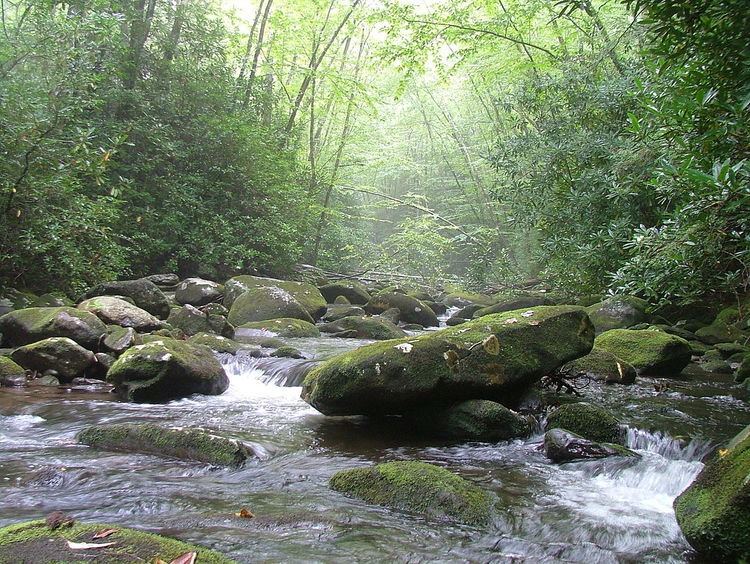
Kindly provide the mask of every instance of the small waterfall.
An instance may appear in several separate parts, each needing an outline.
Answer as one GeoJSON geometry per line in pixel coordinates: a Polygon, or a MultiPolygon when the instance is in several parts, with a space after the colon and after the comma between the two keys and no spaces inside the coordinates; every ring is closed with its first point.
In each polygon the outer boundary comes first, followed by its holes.
{"type": "Polygon", "coordinates": [[[632,449],[658,454],[667,459],[673,460],[700,461],[711,451],[712,445],[709,441],[699,438],[693,439],[686,443],[684,439],[671,437],[667,434],[660,432],[653,433],[648,431],[627,427],[626,446],[632,449]]]}
{"type": "Polygon", "coordinates": [[[300,387],[305,377],[320,361],[314,360],[268,357],[253,357],[240,353],[234,357],[228,355],[221,360],[229,377],[254,371],[259,372],[258,379],[263,383],[283,387],[300,387]]]}

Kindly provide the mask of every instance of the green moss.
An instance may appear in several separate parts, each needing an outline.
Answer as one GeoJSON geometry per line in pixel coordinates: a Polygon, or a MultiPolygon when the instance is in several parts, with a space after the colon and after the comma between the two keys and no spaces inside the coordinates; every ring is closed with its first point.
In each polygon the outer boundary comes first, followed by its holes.
{"type": "Polygon", "coordinates": [[[489,307],[483,308],[475,312],[473,317],[478,318],[493,314],[527,308],[531,308],[551,304],[551,300],[543,293],[525,293],[523,294],[499,294],[495,296],[495,303],[489,307]]]}
{"type": "Polygon", "coordinates": [[[597,304],[595,304],[587,308],[587,312],[596,328],[597,333],[602,333],[614,329],[618,329],[627,328],[640,323],[646,322],[648,318],[646,311],[648,307],[648,303],[636,297],[625,295],[613,296],[597,304]]]}
{"type": "Polygon", "coordinates": [[[744,439],[733,441],[731,448],[709,461],[696,479],[674,502],[675,515],[684,535],[693,548],[717,561],[729,561],[750,559],[750,436],[746,427],[744,439]]]}
{"type": "Polygon", "coordinates": [[[572,361],[563,366],[561,371],[572,375],[583,374],[591,378],[604,381],[608,383],[631,384],[636,380],[636,369],[630,364],[607,351],[595,347],[588,355],[572,361]]]}
{"type": "Polygon", "coordinates": [[[320,330],[310,322],[298,319],[288,318],[280,318],[269,320],[245,323],[237,327],[235,331],[237,335],[247,336],[253,331],[267,331],[278,337],[299,338],[320,337],[320,330]]]}
{"type": "Polygon", "coordinates": [[[400,320],[407,323],[416,323],[426,327],[435,327],[440,324],[434,312],[423,302],[415,298],[403,294],[392,292],[380,292],[372,297],[365,307],[366,311],[371,314],[378,314],[393,308],[398,308],[400,311],[400,320]]]}
{"type": "Polygon", "coordinates": [[[213,351],[221,353],[236,354],[240,348],[240,344],[232,340],[225,337],[204,333],[200,333],[193,336],[188,339],[189,343],[207,346],[213,351]]]}
{"type": "Polygon", "coordinates": [[[213,435],[198,429],[173,429],[151,424],[119,424],[89,427],[80,432],[76,437],[79,442],[97,449],[125,452],[137,452],[172,458],[191,460],[227,467],[238,467],[244,464],[247,459],[253,457],[252,451],[240,442],[213,435]]]}
{"type": "Polygon", "coordinates": [[[365,287],[359,282],[352,280],[330,283],[319,288],[320,292],[328,303],[333,303],[340,297],[347,299],[347,303],[357,304],[361,305],[365,304],[370,300],[371,296],[365,287]]]}
{"type": "Polygon", "coordinates": [[[0,356],[0,378],[10,376],[22,375],[25,374],[24,368],[23,368],[15,362],[9,358],[5,356],[0,356]]]}
{"type": "Polygon", "coordinates": [[[300,359],[305,357],[297,348],[290,346],[286,345],[279,348],[271,354],[272,357],[285,358],[289,358],[300,359]]]}
{"type": "Polygon", "coordinates": [[[678,373],[691,361],[691,348],[688,342],[679,337],[659,331],[641,330],[615,329],[601,334],[596,339],[595,343],[596,347],[610,352],[625,361],[633,365],[636,369],[645,374],[671,374],[678,373]]]}
{"type": "Polygon", "coordinates": [[[268,288],[264,286],[250,289],[243,293],[233,302],[228,315],[228,321],[235,326],[253,322],[285,318],[300,319],[313,324],[313,319],[309,314],[306,308],[291,294],[281,288],[273,286],[268,288]]]}
{"type": "Polygon", "coordinates": [[[308,283],[245,275],[230,278],[225,285],[225,295],[224,302],[227,307],[231,307],[238,297],[250,289],[264,287],[278,287],[292,295],[304,308],[313,319],[317,319],[325,313],[327,304],[319,289],[308,283]]]}
{"type": "Polygon", "coordinates": [[[98,344],[100,337],[106,333],[106,325],[94,314],[71,307],[40,307],[16,310],[0,317],[0,332],[3,338],[3,343],[7,346],[18,346],[27,344],[51,337],[68,337],[87,348],[95,348],[98,344]]]}
{"type": "Polygon", "coordinates": [[[453,291],[443,297],[441,301],[450,307],[462,307],[468,304],[468,303],[480,305],[486,307],[493,305],[497,300],[493,297],[489,295],[460,291],[453,291]]]}
{"type": "Polygon", "coordinates": [[[394,339],[407,336],[405,332],[397,326],[389,321],[381,318],[371,318],[356,316],[348,316],[324,325],[321,329],[325,332],[336,333],[346,331],[356,331],[356,338],[379,340],[383,340],[394,339]]]}
{"type": "Polygon", "coordinates": [[[601,408],[586,403],[580,402],[560,406],[549,415],[546,423],[545,430],[557,428],[564,429],[591,441],[603,443],[620,443],[622,439],[622,431],[619,420],[601,408]]]}
{"type": "Polygon", "coordinates": [[[730,307],[722,310],[717,314],[714,323],[718,323],[728,325],[734,324],[740,320],[740,314],[738,309],[734,307],[730,307]]]}
{"type": "Polygon", "coordinates": [[[331,478],[330,485],[332,489],[377,505],[416,512],[435,519],[456,521],[474,525],[485,525],[491,520],[492,498],[484,491],[449,471],[434,465],[417,461],[400,461],[380,464],[370,468],[361,468],[339,472],[331,478]]]}
{"type": "Polygon", "coordinates": [[[744,335],[740,330],[733,325],[729,325],[719,322],[715,322],[709,326],[698,329],[695,333],[696,337],[701,341],[707,344],[727,343],[743,339],[744,335]]]}
{"type": "Polygon", "coordinates": [[[91,524],[76,523],[72,526],[51,530],[43,520],[11,525],[0,529],[0,564],[13,564],[21,561],[42,564],[52,563],[67,564],[78,562],[90,562],[93,555],[96,562],[118,563],[151,562],[159,559],[168,562],[187,552],[197,552],[197,562],[201,564],[230,564],[234,561],[212,550],[155,534],[130,529],[111,524],[91,524]],[[95,556],[89,551],[74,551],[67,546],[67,540],[74,542],[89,542],[98,543],[115,542],[113,546],[96,550],[95,556]],[[114,528],[117,532],[103,540],[93,540],[95,533],[114,528]]]}

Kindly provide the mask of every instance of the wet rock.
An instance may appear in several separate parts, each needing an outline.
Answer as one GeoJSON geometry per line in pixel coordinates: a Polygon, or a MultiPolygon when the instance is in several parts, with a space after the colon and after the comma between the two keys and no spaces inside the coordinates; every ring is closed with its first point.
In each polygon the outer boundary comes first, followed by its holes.
{"type": "MultiPolygon", "coordinates": [[[[247,275],[230,278],[225,284],[225,291],[224,304],[231,309],[237,298],[249,289],[264,287],[279,288],[290,295],[304,307],[310,317],[317,319],[324,315],[327,307],[326,300],[315,286],[307,283],[274,279],[247,275]]],[[[284,316],[288,317],[298,317],[296,316],[284,316]]]]}
{"type": "Polygon", "coordinates": [[[451,327],[463,324],[469,321],[469,319],[462,318],[456,317],[452,317],[446,320],[446,326],[451,327]]]}
{"type": "Polygon", "coordinates": [[[54,308],[31,308],[16,310],[0,317],[0,334],[2,334],[4,345],[14,347],[28,344],[50,337],[67,337],[75,341],[85,348],[96,349],[101,338],[106,332],[106,325],[92,313],[69,307],[56,307],[54,308]]]}
{"type": "Polygon", "coordinates": [[[333,303],[337,297],[342,296],[346,298],[350,304],[364,305],[370,300],[371,296],[365,287],[359,282],[352,280],[342,281],[329,284],[319,287],[320,292],[329,303],[333,303]]]}
{"type": "Polygon", "coordinates": [[[272,357],[282,358],[303,359],[306,358],[299,350],[293,347],[287,345],[280,347],[271,354],[272,357]]]}
{"type": "Polygon", "coordinates": [[[618,419],[602,408],[583,402],[562,405],[550,413],[546,420],[545,430],[560,428],[574,433],[591,441],[610,443],[621,443],[623,438],[623,430],[618,419]]]}
{"type": "Polygon", "coordinates": [[[55,387],[60,385],[60,382],[58,378],[50,374],[46,374],[32,380],[31,384],[38,386],[55,387]]]}
{"type": "Polygon", "coordinates": [[[637,375],[636,369],[630,364],[607,351],[595,347],[589,354],[566,364],[559,370],[563,373],[575,376],[585,376],[592,379],[612,383],[628,385],[634,383],[637,375]]]}
{"type": "Polygon", "coordinates": [[[0,379],[10,378],[19,376],[23,376],[25,379],[25,372],[24,368],[15,362],[11,358],[4,356],[0,356],[0,379]]]}
{"type": "Polygon", "coordinates": [[[449,307],[464,307],[474,304],[485,307],[489,307],[498,301],[493,297],[488,295],[466,292],[452,292],[443,297],[442,302],[449,307]]]}
{"type": "Polygon", "coordinates": [[[113,384],[120,395],[129,401],[142,402],[160,402],[185,397],[193,394],[216,395],[223,393],[229,386],[228,378],[222,366],[208,347],[166,338],[133,347],[124,353],[109,370],[107,380],[113,384]]]}
{"type": "Polygon", "coordinates": [[[496,402],[485,400],[468,400],[457,404],[444,411],[424,415],[424,422],[431,433],[456,439],[489,442],[493,442],[525,437],[531,433],[531,426],[528,419],[496,402]]]}
{"type": "Polygon", "coordinates": [[[175,291],[175,299],[178,304],[183,305],[189,304],[196,307],[220,300],[223,295],[223,286],[215,282],[199,278],[188,278],[179,283],[175,291]]]}
{"type": "Polygon", "coordinates": [[[256,346],[268,349],[276,349],[286,345],[283,341],[275,337],[262,334],[258,334],[257,330],[251,330],[251,334],[245,334],[244,331],[238,328],[234,338],[235,341],[247,346],[256,346]]]}
{"type": "Polygon", "coordinates": [[[247,290],[234,301],[229,311],[228,320],[235,326],[240,326],[246,323],[283,318],[299,319],[313,324],[313,319],[303,305],[295,299],[292,295],[281,288],[264,286],[247,290]]]}
{"type": "Polygon", "coordinates": [[[582,307],[538,307],[531,315],[523,316],[521,311],[486,317],[461,326],[405,339],[371,344],[333,358],[311,372],[305,380],[302,398],[326,415],[377,415],[400,414],[434,405],[442,406],[468,399],[488,399],[501,402],[521,393],[544,375],[565,363],[590,352],[593,341],[593,329],[582,307]]]}
{"type": "Polygon", "coordinates": [[[448,308],[444,303],[432,301],[427,300],[423,302],[437,315],[442,315],[446,313],[448,308]]]}
{"type": "Polygon", "coordinates": [[[685,537],[696,551],[714,561],[729,562],[750,559],[750,474],[750,425],[730,442],[728,446],[707,463],[696,479],[674,502],[675,515],[685,537]]]}
{"type": "Polygon", "coordinates": [[[224,316],[207,314],[190,305],[184,305],[183,307],[173,309],[170,314],[167,320],[169,324],[182,331],[185,335],[190,336],[200,333],[212,333],[231,338],[234,333],[234,329],[224,316]]]}
{"type": "Polygon", "coordinates": [[[461,477],[435,465],[417,461],[398,461],[381,464],[371,467],[341,471],[332,476],[330,483],[332,489],[376,505],[419,513],[431,519],[453,521],[476,525],[487,524],[491,519],[492,501],[490,495],[461,477]]]}
{"type": "Polygon", "coordinates": [[[320,336],[320,330],[310,322],[298,319],[286,318],[279,318],[270,320],[246,323],[236,328],[235,333],[235,338],[257,336],[291,338],[308,338],[320,336]]]}
{"type": "Polygon", "coordinates": [[[101,380],[106,380],[106,376],[109,370],[116,360],[115,357],[105,353],[95,353],[95,363],[87,370],[86,375],[90,378],[101,380]]]}
{"type": "Polygon", "coordinates": [[[380,314],[391,308],[398,308],[400,312],[400,321],[407,323],[417,323],[425,327],[434,327],[439,326],[439,322],[434,312],[425,304],[415,298],[393,292],[387,292],[385,293],[379,293],[372,297],[365,307],[366,311],[371,314],[380,314]]]}
{"type": "Polygon", "coordinates": [[[171,287],[176,285],[180,282],[180,278],[177,274],[170,273],[166,274],[157,274],[146,276],[145,279],[153,283],[158,286],[167,287],[171,287]]]}
{"type": "Polygon", "coordinates": [[[683,370],[691,360],[691,348],[688,342],[676,336],[657,331],[646,330],[640,331],[624,329],[615,329],[601,334],[596,339],[595,344],[597,348],[610,352],[625,361],[633,365],[640,373],[660,375],[676,374],[683,370]]]}
{"type": "Polygon", "coordinates": [[[138,307],[143,309],[155,316],[163,319],[169,315],[170,307],[170,302],[166,295],[152,282],[146,279],[107,282],[99,285],[86,292],[82,299],[86,299],[104,295],[115,296],[126,296],[131,298],[138,307]]]}
{"type": "Polygon", "coordinates": [[[196,552],[197,556],[196,561],[200,564],[232,564],[232,560],[212,550],[155,534],[128,529],[117,525],[93,523],[85,524],[77,521],[69,526],[51,529],[43,519],[7,526],[0,529],[0,562],[17,563],[23,562],[69,564],[83,562],[121,563],[130,562],[155,562],[160,560],[170,562],[187,553],[196,552]],[[111,546],[91,550],[78,550],[70,548],[68,542],[104,544],[114,542],[111,546]],[[93,539],[94,535],[106,529],[116,529],[116,535],[103,541],[93,539]]]}
{"type": "Polygon", "coordinates": [[[640,457],[637,453],[617,444],[599,443],[592,441],[560,428],[555,428],[545,433],[543,447],[545,455],[554,462],[559,463],[585,459],[596,459],[614,456],[640,457]]]}
{"type": "Polygon", "coordinates": [[[107,327],[107,333],[102,343],[102,347],[116,355],[120,355],[126,350],[131,347],[142,343],[142,337],[131,327],[123,327],[115,325],[111,325],[107,327]]]}
{"type": "Polygon", "coordinates": [[[389,322],[395,325],[399,325],[401,313],[398,308],[390,308],[375,316],[389,322]]]}
{"type": "Polygon", "coordinates": [[[407,323],[402,326],[403,331],[424,331],[425,329],[426,328],[421,325],[416,323],[407,323]]]}
{"type": "Polygon", "coordinates": [[[590,306],[587,310],[588,314],[595,326],[597,334],[601,333],[614,329],[624,329],[648,321],[648,316],[646,313],[648,303],[641,299],[631,296],[622,295],[611,297],[597,304],[590,306]]]}
{"type": "Polygon", "coordinates": [[[216,353],[236,354],[240,350],[241,345],[233,340],[225,337],[206,333],[199,333],[187,339],[189,343],[207,346],[216,353]]]}
{"type": "Polygon", "coordinates": [[[105,324],[126,327],[131,327],[137,331],[144,332],[152,331],[161,327],[162,322],[150,313],[128,302],[113,296],[99,296],[82,301],[77,307],[82,310],[91,312],[101,319],[105,324]]]}
{"type": "Polygon", "coordinates": [[[58,374],[61,381],[69,381],[78,376],[83,376],[84,372],[96,362],[94,353],[82,347],[72,340],[66,337],[54,337],[17,348],[11,355],[12,360],[27,369],[38,372],[44,372],[48,370],[53,370],[58,374]]]}
{"type": "Polygon", "coordinates": [[[457,312],[451,316],[465,319],[472,319],[477,311],[485,308],[478,304],[472,304],[462,308],[457,312]]]}
{"type": "Polygon", "coordinates": [[[405,332],[395,325],[386,320],[373,317],[353,317],[346,317],[334,322],[324,324],[319,327],[320,332],[338,334],[346,331],[349,338],[355,338],[379,340],[383,340],[400,338],[406,336],[405,332]]]}
{"type": "Polygon", "coordinates": [[[365,316],[365,310],[359,307],[348,305],[334,305],[329,307],[325,315],[320,320],[327,323],[333,322],[346,317],[356,316],[361,317],[365,316]]]}

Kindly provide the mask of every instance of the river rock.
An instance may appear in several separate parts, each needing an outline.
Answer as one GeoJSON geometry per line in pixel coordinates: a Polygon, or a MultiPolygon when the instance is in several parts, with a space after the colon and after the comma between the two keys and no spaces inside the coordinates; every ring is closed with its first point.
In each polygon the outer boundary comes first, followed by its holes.
{"type": "Polygon", "coordinates": [[[399,308],[390,308],[375,316],[387,321],[396,325],[399,323],[401,314],[399,308]]]}
{"type": "Polygon", "coordinates": [[[598,443],[587,439],[563,429],[555,428],[545,433],[543,447],[545,455],[554,462],[559,463],[585,459],[596,459],[614,456],[640,457],[638,454],[620,445],[608,443],[598,443]]]}
{"type": "Polygon", "coordinates": [[[553,302],[544,294],[530,294],[528,295],[521,295],[513,297],[506,297],[502,298],[498,301],[494,305],[477,310],[474,314],[473,318],[478,318],[493,314],[522,309],[527,309],[550,304],[553,302]]]}
{"type": "Polygon", "coordinates": [[[223,286],[215,282],[199,278],[188,278],[179,283],[175,291],[175,301],[182,306],[187,304],[198,307],[220,300],[223,295],[223,286]]]}
{"type": "Polygon", "coordinates": [[[119,355],[129,348],[136,345],[142,344],[142,337],[131,327],[123,327],[116,325],[109,325],[107,328],[107,333],[102,343],[103,348],[117,355],[119,355]]]}
{"type": "Polygon", "coordinates": [[[65,296],[50,293],[46,293],[37,297],[31,301],[28,307],[62,307],[64,306],[69,307],[75,305],[70,299],[65,296]]]}
{"type": "Polygon", "coordinates": [[[743,339],[744,335],[736,326],[720,322],[714,322],[713,324],[699,329],[695,332],[696,337],[702,342],[711,345],[722,343],[727,343],[743,339]]]}
{"type": "Polygon", "coordinates": [[[646,322],[648,318],[646,311],[648,303],[641,299],[632,296],[624,295],[613,296],[599,303],[593,305],[586,309],[595,326],[597,334],[614,329],[622,329],[630,327],[637,324],[646,322]]]}
{"type": "Polygon", "coordinates": [[[275,350],[270,356],[272,357],[281,358],[304,359],[305,357],[303,353],[294,347],[286,345],[275,350]]]}
{"type": "Polygon", "coordinates": [[[281,280],[247,275],[241,275],[229,279],[225,284],[224,305],[231,308],[237,298],[251,288],[270,287],[278,288],[292,295],[296,301],[300,303],[311,317],[316,320],[326,313],[327,302],[318,289],[313,285],[301,282],[281,280]]]}
{"type": "Polygon", "coordinates": [[[242,346],[233,340],[225,337],[207,333],[199,333],[187,339],[189,343],[194,344],[207,346],[216,353],[236,354],[242,346]]]}
{"type": "Polygon", "coordinates": [[[91,312],[108,325],[118,325],[124,327],[131,327],[140,332],[147,332],[157,329],[162,326],[162,322],[153,315],[143,309],[117,297],[111,296],[99,296],[82,301],[77,307],[82,310],[91,312]]]}
{"type": "Polygon", "coordinates": [[[468,481],[453,473],[437,466],[419,461],[397,461],[380,464],[372,467],[359,468],[338,472],[331,477],[330,484],[332,489],[377,505],[418,513],[435,520],[459,522],[474,525],[482,525],[490,522],[492,507],[492,499],[490,495],[468,481]]]}
{"type": "Polygon", "coordinates": [[[106,332],[106,325],[92,313],[69,307],[56,307],[54,308],[31,308],[16,310],[0,317],[0,332],[5,346],[13,347],[27,344],[51,337],[68,337],[86,348],[95,349],[100,339],[106,332]]]}
{"type": "Polygon", "coordinates": [[[199,307],[198,310],[209,316],[214,315],[218,315],[226,317],[229,311],[224,305],[214,302],[199,307]]]}
{"type": "Polygon", "coordinates": [[[473,441],[494,442],[526,437],[531,433],[531,426],[529,420],[499,403],[487,400],[468,400],[452,406],[445,411],[424,415],[426,426],[432,433],[460,440],[473,441]]]}
{"type": "Polygon", "coordinates": [[[320,337],[320,330],[316,326],[309,322],[298,319],[286,318],[279,318],[270,320],[246,323],[236,328],[235,333],[235,338],[244,337],[259,336],[264,337],[309,338],[320,337]]]}
{"type": "Polygon", "coordinates": [[[370,300],[371,296],[365,287],[359,282],[352,280],[342,281],[329,284],[319,287],[319,290],[328,303],[333,303],[337,297],[342,296],[348,299],[349,303],[353,304],[364,305],[370,300]]]}
{"type": "Polygon", "coordinates": [[[235,562],[212,550],[155,534],[126,528],[119,525],[95,523],[86,524],[72,519],[70,525],[52,528],[45,520],[32,521],[7,526],[0,529],[0,563],[48,563],[67,564],[83,562],[117,563],[134,562],[176,562],[178,557],[195,552],[197,564],[231,564],[235,562]],[[86,550],[71,548],[67,541],[82,543],[104,544],[114,542],[112,546],[86,550]],[[96,533],[113,528],[117,533],[108,539],[94,540],[96,533]]]}
{"type": "Polygon", "coordinates": [[[160,402],[185,397],[193,394],[216,395],[223,393],[228,387],[229,380],[222,366],[208,347],[167,338],[163,338],[157,341],[133,347],[124,353],[109,370],[106,380],[114,384],[119,394],[128,400],[138,402],[160,402]]]}
{"type": "Polygon", "coordinates": [[[448,308],[444,303],[440,302],[430,301],[428,300],[423,302],[437,315],[442,315],[446,313],[448,308]]]}
{"type": "Polygon", "coordinates": [[[401,414],[434,405],[443,407],[466,399],[488,399],[502,403],[511,399],[545,375],[572,359],[588,354],[593,344],[593,327],[583,309],[577,307],[539,307],[531,313],[518,311],[482,318],[461,326],[413,337],[371,344],[333,358],[311,372],[305,380],[302,398],[326,415],[376,415],[401,414]]]}
{"type": "Polygon", "coordinates": [[[167,321],[171,325],[180,330],[187,336],[195,335],[199,333],[212,333],[228,337],[233,337],[234,329],[224,316],[207,314],[190,305],[185,305],[181,308],[176,308],[171,311],[167,321]]]}
{"type": "Polygon", "coordinates": [[[560,372],[574,376],[585,376],[592,379],[612,383],[628,385],[634,383],[637,375],[635,367],[607,351],[595,347],[588,355],[572,361],[562,367],[560,372]]]}
{"type": "Polygon", "coordinates": [[[156,274],[143,277],[158,286],[165,287],[172,287],[176,285],[181,281],[178,275],[173,273],[169,273],[165,274],[156,274]]]}
{"type": "Polygon", "coordinates": [[[406,336],[405,332],[397,326],[385,320],[374,317],[367,317],[349,316],[333,322],[323,324],[319,328],[321,332],[328,333],[339,333],[353,331],[350,337],[363,339],[382,340],[401,338],[406,336]]]}
{"type": "Polygon", "coordinates": [[[730,442],[726,449],[720,450],[717,456],[708,461],[695,480],[674,502],[675,515],[685,537],[697,552],[715,562],[739,562],[750,559],[750,425],[730,442]]]}
{"type": "Polygon", "coordinates": [[[641,330],[615,329],[601,334],[596,339],[595,343],[597,348],[608,351],[623,360],[631,364],[642,374],[664,375],[680,373],[690,361],[692,356],[690,344],[682,338],[659,331],[641,330]]]}
{"type": "Polygon", "coordinates": [[[126,296],[131,298],[137,306],[162,319],[166,318],[169,314],[170,308],[170,302],[166,295],[152,282],[146,279],[136,279],[138,280],[115,281],[103,283],[89,290],[82,298],[85,299],[103,295],[116,296],[126,296]]]}
{"type": "Polygon", "coordinates": [[[231,306],[228,318],[229,322],[236,326],[251,322],[262,321],[281,318],[294,318],[313,323],[313,319],[303,305],[299,302],[289,293],[279,287],[271,286],[263,286],[248,290],[236,299],[231,306]]]}
{"type": "Polygon", "coordinates": [[[72,340],[66,337],[52,337],[27,345],[17,348],[11,355],[12,360],[26,369],[42,373],[48,370],[53,370],[63,382],[70,381],[77,376],[83,376],[84,372],[96,362],[94,353],[82,347],[72,340]]]}
{"type": "Polygon", "coordinates": [[[365,310],[357,306],[345,305],[331,305],[328,309],[325,315],[320,320],[327,323],[333,322],[346,317],[355,316],[361,317],[366,315],[365,310]]]}
{"type": "Polygon", "coordinates": [[[415,298],[398,293],[392,292],[381,292],[372,297],[365,307],[366,311],[371,314],[379,314],[391,308],[398,308],[400,312],[400,321],[407,323],[417,323],[425,327],[434,327],[439,326],[439,322],[434,312],[425,304],[415,298]]]}
{"type": "Polygon", "coordinates": [[[497,299],[489,295],[466,292],[451,292],[442,298],[442,302],[449,307],[463,307],[474,304],[484,307],[488,307],[497,302],[497,299]]]}
{"type": "Polygon", "coordinates": [[[5,356],[0,356],[0,386],[7,387],[20,387],[26,385],[25,369],[11,359],[5,356]]]}
{"type": "Polygon", "coordinates": [[[217,466],[240,467],[249,459],[255,457],[253,451],[243,443],[211,434],[205,430],[195,429],[170,428],[153,424],[115,424],[87,427],[77,435],[78,442],[100,450],[143,453],[166,457],[209,463],[217,466]]]}
{"type": "Polygon", "coordinates": [[[583,402],[578,402],[560,406],[550,413],[546,420],[545,431],[557,428],[564,429],[592,441],[610,443],[621,443],[623,438],[623,430],[618,419],[602,408],[583,402]]]}

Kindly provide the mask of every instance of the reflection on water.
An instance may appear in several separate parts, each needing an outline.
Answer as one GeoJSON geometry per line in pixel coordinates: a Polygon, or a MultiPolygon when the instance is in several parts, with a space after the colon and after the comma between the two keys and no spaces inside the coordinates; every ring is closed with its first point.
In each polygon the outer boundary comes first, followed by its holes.
{"type": "Polygon", "coordinates": [[[666,395],[653,392],[653,380],[643,379],[634,387],[592,385],[587,391],[629,424],[628,444],[643,456],[637,461],[600,460],[555,466],[540,453],[541,436],[498,444],[457,444],[412,434],[397,417],[378,422],[362,418],[325,418],[299,399],[299,383],[318,360],[363,344],[359,340],[319,338],[292,341],[309,358],[305,360],[222,357],[232,384],[222,396],[189,398],[163,405],[139,405],[116,402],[108,395],[53,390],[0,390],[0,525],[43,516],[54,510],[63,510],[80,519],[117,523],[161,532],[221,550],[240,561],[285,561],[420,560],[509,562],[528,561],[613,562],[631,561],[683,562],[690,554],[673,516],[672,501],[700,471],[702,456],[750,422],[748,405],[733,398],[731,381],[698,374],[671,383],[666,395]],[[326,481],[337,470],[393,459],[421,459],[448,467],[498,495],[495,523],[486,529],[431,522],[414,515],[371,506],[330,491],[326,481]],[[250,442],[261,457],[236,471],[142,455],[97,452],[75,443],[75,434],[86,426],[106,423],[148,421],[200,427],[250,442]],[[233,517],[244,506],[257,516],[250,520],[233,517]]]}

